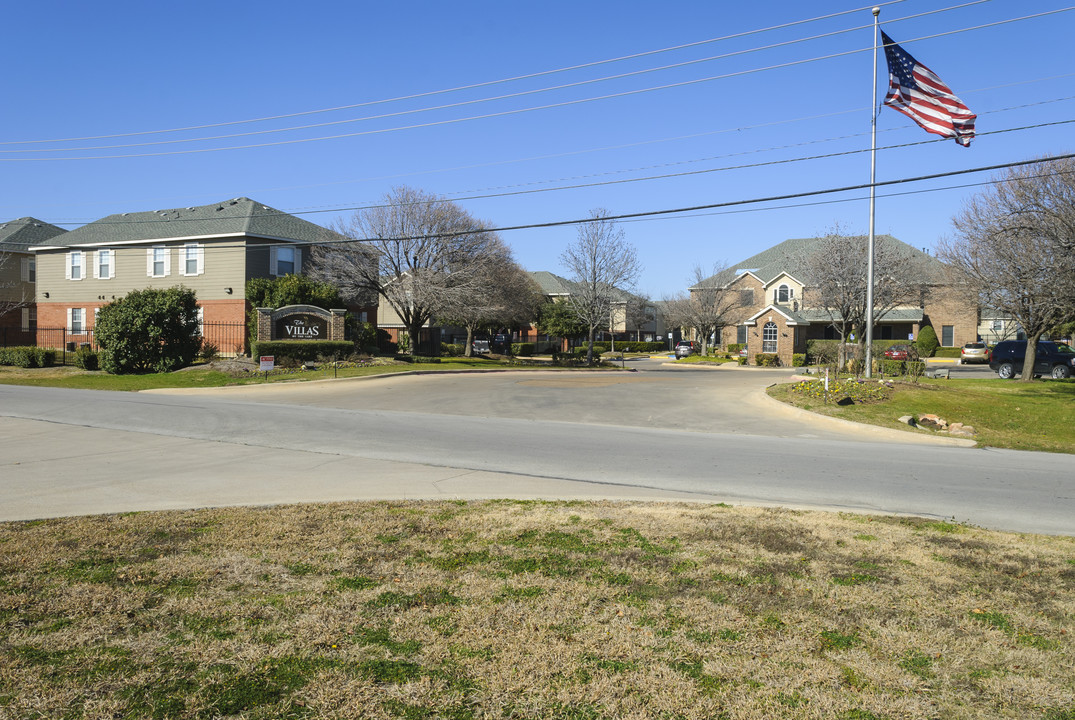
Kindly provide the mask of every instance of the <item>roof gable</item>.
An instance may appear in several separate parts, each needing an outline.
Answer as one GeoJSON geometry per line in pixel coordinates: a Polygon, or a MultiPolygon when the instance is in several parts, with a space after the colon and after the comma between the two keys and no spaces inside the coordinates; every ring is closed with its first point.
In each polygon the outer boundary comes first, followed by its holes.
{"type": "Polygon", "coordinates": [[[209,205],[144,212],[114,214],[88,224],[39,245],[56,246],[95,246],[128,243],[136,243],[222,236],[249,236],[293,242],[312,243],[343,239],[340,235],[323,227],[244,197],[209,205]]]}
{"type": "Polygon", "coordinates": [[[69,231],[32,217],[24,217],[0,224],[0,251],[11,252],[29,252],[29,246],[38,245],[69,231]]]}
{"type": "MultiPolygon", "coordinates": [[[[809,270],[809,258],[824,239],[823,237],[790,239],[760,252],[699,283],[698,287],[711,287],[714,283],[722,287],[730,283],[740,274],[748,272],[758,277],[766,287],[784,272],[805,286],[814,284],[814,279],[809,270]]],[[[878,243],[890,243],[901,260],[911,263],[918,268],[924,280],[928,282],[938,281],[943,272],[943,264],[935,258],[889,235],[877,235],[874,241],[878,243]]],[[[867,236],[861,236],[864,242],[867,236]]]]}

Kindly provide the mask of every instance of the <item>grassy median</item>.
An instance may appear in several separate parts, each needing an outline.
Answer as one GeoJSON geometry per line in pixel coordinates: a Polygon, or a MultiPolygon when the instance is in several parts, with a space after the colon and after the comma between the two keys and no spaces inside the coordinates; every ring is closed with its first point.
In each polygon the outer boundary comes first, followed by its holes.
{"type": "Polygon", "coordinates": [[[931,431],[910,428],[898,422],[900,416],[935,414],[950,422],[959,422],[973,427],[978,445],[1012,449],[1075,453],[1075,380],[1042,380],[1029,383],[992,378],[968,380],[921,380],[917,383],[896,382],[885,400],[842,404],[794,392],[790,383],[769,388],[769,394],[779,400],[819,413],[858,422],[922,433],[931,431]]]}
{"type": "Polygon", "coordinates": [[[487,502],[382,502],[148,513],[0,524],[0,716],[14,718],[529,718],[579,720],[606,718],[840,718],[857,720],[909,718],[1001,718],[1069,720],[1075,716],[1075,539],[992,532],[938,520],[689,505],[491,501],[487,502]]]}

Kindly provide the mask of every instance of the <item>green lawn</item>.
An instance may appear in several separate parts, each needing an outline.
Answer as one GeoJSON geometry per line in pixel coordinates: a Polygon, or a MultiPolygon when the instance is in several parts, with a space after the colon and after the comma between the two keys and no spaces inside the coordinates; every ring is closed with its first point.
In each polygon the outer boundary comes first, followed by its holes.
{"type": "Polygon", "coordinates": [[[1075,539],[997,532],[931,519],[740,508],[709,504],[492,502],[371,502],[145,513],[0,523],[0,717],[66,720],[117,718],[276,720],[282,718],[501,720],[729,719],[864,720],[1069,720],[1075,716],[1072,599],[1075,588],[1075,539]]]}
{"type": "Polygon", "coordinates": [[[482,357],[466,358],[443,358],[437,363],[422,362],[410,363],[387,361],[382,364],[358,367],[340,367],[334,371],[330,364],[317,370],[291,369],[279,369],[268,375],[258,372],[241,374],[225,372],[197,366],[173,373],[153,373],[138,375],[110,375],[102,371],[88,372],[69,366],[27,369],[0,366],[0,384],[12,384],[100,390],[131,391],[165,388],[197,388],[284,382],[296,382],[386,374],[413,371],[444,371],[511,368],[516,369],[555,369],[548,363],[529,359],[504,360],[482,357]]]}
{"type": "Polygon", "coordinates": [[[843,406],[803,397],[791,391],[790,384],[770,387],[770,396],[812,411],[853,421],[917,432],[898,422],[898,418],[905,415],[935,414],[950,422],[960,422],[974,427],[979,445],[1012,449],[1075,453],[1075,380],[1044,380],[1027,383],[992,378],[969,380],[922,380],[917,384],[897,382],[887,401],[843,406]]]}

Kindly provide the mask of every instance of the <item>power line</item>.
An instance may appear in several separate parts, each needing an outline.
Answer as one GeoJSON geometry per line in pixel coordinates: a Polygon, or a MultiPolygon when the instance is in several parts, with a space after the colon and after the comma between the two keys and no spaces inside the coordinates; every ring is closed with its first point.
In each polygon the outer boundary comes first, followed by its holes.
{"type": "MultiPolygon", "coordinates": [[[[421,98],[497,85],[614,63],[744,37],[829,19],[870,9],[872,5],[806,19],[679,45],[559,68],[506,78],[421,93],[328,108],[290,113],[251,119],[222,122],[160,130],[44,140],[12,141],[0,142],[0,145],[81,141],[179,132],[269,121],[371,106],[421,98]]],[[[891,0],[875,4],[880,7],[901,3],[906,0],[891,0]]],[[[960,8],[989,0],[976,0],[950,9],[960,8]]],[[[943,11],[937,10],[908,17],[912,18],[943,11]]],[[[895,22],[906,18],[891,21],[895,22]]]]}
{"type": "MultiPolygon", "coordinates": [[[[867,189],[871,187],[870,183],[865,183],[838,187],[684,207],[608,215],[604,219],[612,221],[631,221],[639,219],[665,217],[679,214],[820,196],[867,189]]],[[[330,246],[374,242],[401,242],[426,239],[434,237],[454,237],[482,232],[489,233],[551,228],[585,224],[594,220],[591,216],[586,218],[563,220],[485,228],[458,232],[442,233],[434,236],[424,235],[381,238],[348,238],[332,240],[280,243],[266,243],[266,245],[311,246],[330,246]]],[[[872,184],[874,188],[893,186],[930,180],[1034,165],[1060,160],[1075,158],[1075,152],[1048,157],[1018,161],[876,182],[872,184]]],[[[224,242],[211,245],[216,249],[246,247],[245,243],[224,242]]],[[[125,221],[111,224],[130,224],[155,223],[160,221],[125,221]]],[[[163,242],[169,238],[158,238],[163,242]]],[[[938,191],[946,188],[940,188],[931,191],[938,191]]]]}
{"type": "MultiPolygon", "coordinates": [[[[640,70],[546,87],[428,107],[393,112],[376,115],[280,128],[276,128],[212,136],[111,145],[13,150],[2,151],[8,153],[23,153],[78,152],[191,143],[279,133],[371,121],[450,109],[556,91],[627,78],[769,50],[839,35],[872,27],[873,23],[782,42],[640,70]]],[[[910,16],[914,18],[983,3],[990,0],[974,0],[969,3],[910,16]]]]}
{"type": "MultiPolygon", "coordinates": [[[[872,46],[805,59],[673,83],[626,91],[541,105],[457,118],[400,126],[324,136],[220,147],[157,152],[87,156],[16,158],[0,158],[0,162],[62,161],[121,159],[207,153],[229,150],[251,149],[346,138],[433,127],[521,114],[535,111],[552,109],[682,87],[795,66],[875,50],[872,46]]],[[[998,21],[903,41],[907,43],[982,29],[1074,10],[1074,6],[1060,9],[998,21]]],[[[78,147],[46,150],[8,151],[3,152],[54,152],[83,150],[78,147]]],[[[145,143],[149,145],[166,144],[179,141],[164,141],[160,143],[145,143]]],[[[270,131],[259,131],[243,135],[256,134],[270,131]]]]}

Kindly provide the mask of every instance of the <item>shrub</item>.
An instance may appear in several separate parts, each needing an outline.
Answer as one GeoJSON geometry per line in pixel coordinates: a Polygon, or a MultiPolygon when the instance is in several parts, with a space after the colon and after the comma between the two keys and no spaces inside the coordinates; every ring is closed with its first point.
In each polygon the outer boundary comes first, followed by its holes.
{"type": "Polygon", "coordinates": [[[758,353],[755,357],[755,361],[756,365],[766,367],[775,367],[780,366],[779,356],[774,354],[758,353]]]}
{"type": "Polygon", "coordinates": [[[298,363],[317,360],[323,358],[348,357],[354,350],[353,344],[346,341],[327,341],[278,340],[257,342],[252,345],[252,353],[255,358],[262,356],[274,356],[278,364],[285,364],[288,360],[298,363]]]}
{"type": "Polygon", "coordinates": [[[961,347],[938,347],[934,353],[934,357],[943,358],[961,358],[961,347]]]}
{"type": "Polygon", "coordinates": [[[882,374],[886,375],[895,376],[903,375],[906,371],[905,365],[904,361],[893,360],[882,358],[878,363],[878,368],[882,374]]]}
{"type": "Polygon", "coordinates": [[[98,353],[94,351],[89,347],[83,346],[78,349],[75,354],[74,360],[76,367],[89,371],[95,371],[99,369],[99,358],[98,353]]]}
{"type": "Polygon", "coordinates": [[[795,367],[802,367],[806,365],[806,353],[795,353],[792,357],[792,365],[795,367]]]}
{"type": "Polygon", "coordinates": [[[441,343],[440,346],[442,356],[452,357],[456,357],[465,355],[465,343],[441,343]]]}
{"type": "Polygon", "coordinates": [[[622,341],[624,342],[617,341],[616,346],[618,351],[629,353],[647,353],[660,352],[667,349],[667,344],[663,342],[622,341]]]}
{"type": "Polygon", "coordinates": [[[219,348],[214,344],[210,342],[203,342],[201,348],[200,354],[203,360],[210,363],[214,361],[219,354],[219,348]]]}
{"type": "Polygon", "coordinates": [[[534,343],[524,342],[514,343],[511,346],[511,355],[527,357],[532,356],[536,350],[536,346],[534,343]]]}
{"type": "Polygon", "coordinates": [[[741,356],[737,358],[737,361],[740,366],[745,366],[747,363],[747,358],[741,356]]]}
{"type": "Polygon", "coordinates": [[[201,345],[198,322],[196,296],[193,290],[179,286],[173,288],[136,290],[100,308],[95,325],[95,338],[100,349],[100,364],[108,373],[118,374],[152,372],[168,372],[191,364],[196,356],[201,345]]]}
{"type": "Polygon", "coordinates": [[[920,356],[924,358],[928,357],[932,357],[934,352],[939,345],[935,330],[929,324],[920,329],[915,345],[918,350],[920,356]]]}
{"type": "Polygon", "coordinates": [[[727,352],[733,355],[738,354],[744,346],[743,344],[739,343],[729,343],[727,346],[727,352]]]}
{"type": "Polygon", "coordinates": [[[0,365],[5,365],[25,368],[48,367],[55,364],[56,352],[55,350],[30,346],[18,346],[0,349],[0,365]]]}

